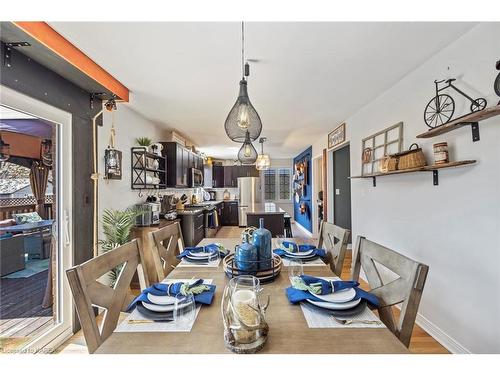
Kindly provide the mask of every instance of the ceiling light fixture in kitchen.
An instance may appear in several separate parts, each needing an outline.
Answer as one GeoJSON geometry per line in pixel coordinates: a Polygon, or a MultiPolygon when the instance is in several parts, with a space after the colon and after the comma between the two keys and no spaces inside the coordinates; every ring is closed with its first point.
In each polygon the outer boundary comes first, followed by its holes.
{"type": "Polygon", "coordinates": [[[258,154],[251,141],[249,131],[246,132],[245,140],[243,144],[238,153],[238,160],[244,165],[250,165],[254,164],[257,158],[258,154]]]}
{"type": "Polygon", "coordinates": [[[263,149],[263,145],[264,143],[267,139],[263,137],[259,139],[259,143],[261,144],[261,154],[257,156],[256,165],[256,169],[259,170],[265,170],[269,169],[270,165],[270,158],[268,154],[264,154],[263,149]]]}
{"type": "Polygon", "coordinates": [[[225,129],[226,133],[231,140],[241,143],[246,142],[247,133],[251,141],[255,140],[259,137],[262,130],[262,123],[260,117],[250,101],[247,89],[247,81],[245,77],[249,77],[249,63],[245,63],[244,44],[244,22],[242,22],[242,78],[239,84],[240,86],[239,95],[236,102],[230,111],[225,122],[225,129]]]}

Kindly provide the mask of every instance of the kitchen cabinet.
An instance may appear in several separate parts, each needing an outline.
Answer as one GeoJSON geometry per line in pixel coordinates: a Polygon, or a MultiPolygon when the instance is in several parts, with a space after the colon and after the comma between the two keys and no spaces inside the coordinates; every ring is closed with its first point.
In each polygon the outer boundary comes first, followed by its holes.
{"type": "Polygon", "coordinates": [[[163,156],[166,157],[167,171],[167,187],[182,188],[189,187],[188,173],[190,168],[196,168],[203,171],[203,161],[201,157],[175,142],[161,142],[163,146],[163,156]]]}
{"type": "Polygon", "coordinates": [[[212,168],[212,172],[213,186],[215,188],[223,188],[224,186],[224,167],[222,166],[218,166],[214,165],[212,168]]]}
{"type": "Polygon", "coordinates": [[[221,220],[222,225],[229,226],[237,226],[238,224],[238,202],[236,201],[223,201],[221,220]]]}
{"type": "Polygon", "coordinates": [[[224,187],[237,187],[237,180],[238,176],[237,171],[234,166],[224,166],[224,187]]]}

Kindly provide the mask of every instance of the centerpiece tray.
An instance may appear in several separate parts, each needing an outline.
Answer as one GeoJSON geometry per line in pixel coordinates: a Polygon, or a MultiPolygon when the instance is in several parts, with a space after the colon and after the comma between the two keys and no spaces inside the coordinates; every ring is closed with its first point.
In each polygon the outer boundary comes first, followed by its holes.
{"type": "MultiPolygon", "coordinates": [[[[271,262],[271,268],[262,269],[257,271],[242,270],[237,268],[234,259],[234,253],[228,255],[223,258],[223,269],[226,275],[230,278],[243,275],[251,275],[257,277],[261,283],[266,283],[274,281],[281,271],[283,264],[281,257],[275,254],[274,253],[271,262]]],[[[263,263],[261,262],[255,262],[258,268],[259,263],[263,263]]],[[[267,259],[263,262],[269,263],[269,259],[267,259]]]]}

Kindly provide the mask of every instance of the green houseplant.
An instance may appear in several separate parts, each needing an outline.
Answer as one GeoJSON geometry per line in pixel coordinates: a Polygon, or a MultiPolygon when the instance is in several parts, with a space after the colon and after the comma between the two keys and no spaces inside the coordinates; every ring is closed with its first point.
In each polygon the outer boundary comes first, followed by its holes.
{"type": "MultiPolygon", "coordinates": [[[[104,209],[101,221],[105,238],[104,240],[99,240],[99,244],[101,247],[103,253],[111,250],[130,241],[130,233],[133,226],[134,226],[136,217],[142,214],[143,212],[134,208],[127,208],[126,210],[104,209]]],[[[111,282],[111,286],[114,286],[122,267],[122,264],[112,270],[109,275],[111,282]]]]}
{"type": "Polygon", "coordinates": [[[152,144],[152,140],[150,138],[146,137],[138,137],[140,138],[136,138],[136,143],[140,146],[142,146],[146,148],[150,146],[152,144]]]}

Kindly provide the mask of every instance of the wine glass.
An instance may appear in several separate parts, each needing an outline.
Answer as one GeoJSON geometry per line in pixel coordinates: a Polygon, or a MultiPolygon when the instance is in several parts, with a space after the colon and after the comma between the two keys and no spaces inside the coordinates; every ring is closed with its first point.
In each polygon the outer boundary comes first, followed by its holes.
{"type": "Polygon", "coordinates": [[[219,262],[220,259],[219,250],[215,250],[217,251],[209,252],[207,263],[208,261],[208,265],[213,266],[217,266],[219,262]]]}
{"type": "Polygon", "coordinates": [[[174,313],[173,315],[174,321],[179,327],[184,328],[190,328],[195,320],[196,314],[196,305],[195,300],[193,294],[183,295],[179,293],[176,295],[176,299],[174,303],[174,313]]]}
{"type": "Polygon", "coordinates": [[[303,263],[301,259],[288,259],[289,264],[288,265],[288,270],[289,276],[292,278],[299,277],[304,274],[303,273],[303,263]]]}

